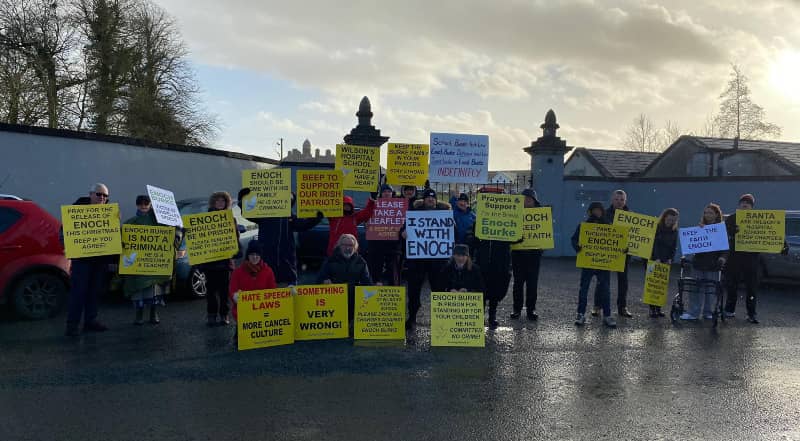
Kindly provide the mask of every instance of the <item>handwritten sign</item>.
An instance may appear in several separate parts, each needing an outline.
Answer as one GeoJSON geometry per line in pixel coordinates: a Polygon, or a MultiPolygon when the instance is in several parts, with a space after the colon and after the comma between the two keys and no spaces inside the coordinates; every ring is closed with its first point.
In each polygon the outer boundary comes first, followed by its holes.
{"type": "Polygon", "coordinates": [[[518,195],[496,194],[478,193],[477,199],[475,233],[480,240],[491,240],[511,242],[516,241],[522,238],[524,217],[524,196],[518,195]]]}
{"type": "Polygon", "coordinates": [[[324,339],[347,338],[349,334],[349,321],[348,317],[347,284],[329,284],[327,285],[318,285],[296,286],[297,294],[295,298],[295,340],[315,340],[324,339]]]}
{"type": "Polygon", "coordinates": [[[386,179],[388,184],[393,185],[400,185],[423,186],[428,178],[428,163],[429,145],[425,144],[407,144],[389,143],[387,153],[387,162],[386,179]]]}
{"type": "Polygon", "coordinates": [[[628,244],[628,255],[635,256],[648,260],[652,255],[652,251],[658,222],[658,218],[627,211],[623,210],[616,210],[614,217],[613,224],[627,227],[629,235],[628,244]]]}
{"type": "Polygon", "coordinates": [[[475,135],[436,133],[430,133],[430,156],[429,177],[431,182],[454,183],[471,183],[482,184],[488,182],[489,137],[485,135],[475,135]]]}
{"type": "Polygon", "coordinates": [[[294,343],[295,338],[294,333],[294,302],[289,288],[239,292],[237,307],[238,350],[244,350],[290,344],[294,343]]]}
{"type": "Polygon", "coordinates": [[[483,293],[441,292],[432,292],[431,297],[431,346],[480,347],[485,347],[484,311],[483,293]]]}
{"type": "Polygon", "coordinates": [[[66,257],[70,259],[120,254],[122,250],[121,245],[119,209],[118,204],[68,205],[61,207],[65,252],[66,257]]]}
{"type": "Polygon", "coordinates": [[[151,201],[151,205],[158,223],[171,226],[183,227],[182,217],[178,208],[176,202],[173,192],[147,184],[146,188],[151,201]]]}
{"type": "Polygon", "coordinates": [[[643,296],[643,303],[649,305],[662,307],[666,305],[668,296],[669,277],[671,268],[670,265],[661,263],[656,261],[648,261],[646,269],[645,282],[643,296]]]}
{"type": "Polygon", "coordinates": [[[375,147],[357,146],[338,144],[336,148],[335,167],[342,172],[343,178],[343,187],[346,190],[363,191],[371,192],[377,190],[380,177],[380,149],[375,147]]]}
{"type": "Polygon", "coordinates": [[[626,256],[623,252],[628,243],[628,232],[626,227],[615,225],[589,223],[583,222],[580,226],[579,244],[581,248],[577,255],[576,266],[580,268],[584,268],[620,272],[624,271],[626,256]]]}
{"type": "Polygon", "coordinates": [[[451,257],[454,245],[454,231],[455,223],[451,210],[421,210],[419,211],[408,211],[406,215],[406,258],[411,259],[446,259],[451,257]]]}
{"type": "Polygon", "coordinates": [[[405,287],[397,286],[355,286],[355,294],[354,339],[405,340],[405,314],[406,302],[405,287]]]}
{"type": "Polygon", "coordinates": [[[554,241],[552,215],[552,211],[551,207],[539,207],[537,208],[525,208],[523,222],[523,241],[520,243],[512,244],[511,250],[537,250],[550,249],[554,248],[554,241]]]}
{"type": "Polygon", "coordinates": [[[169,226],[122,225],[122,249],[119,262],[119,275],[152,275],[171,276],[175,259],[175,249],[173,244],[175,237],[175,227],[169,226]]]}
{"type": "Polygon", "coordinates": [[[404,224],[407,210],[407,199],[403,198],[378,198],[375,202],[373,217],[367,222],[366,240],[398,240],[400,230],[404,224]]]}
{"type": "Polygon", "coordinates": [[[276,168],[272,169],[264,169],[242,170],[242,188],[249,188],[251,192],[239,202],[242,214],[246,218],[290,217],[291,213],[291,168],[276,168]]]}
{"type": "Polygon", "coordinates": [[[316,217],[318,211],[327,217],[341,217],[343,213],[343,182],[342,172],[338,170],[297,170],[297,217],[302,218],[316,217]]]}
{"type": "Polygon", "coordinates": [[[183,216],[183,221],[186,226],[186,248],[190,265],[194,265],[228,259],[232,258],[239,250],[234,217],[230,209],[187,215],[183,216]]]}
{"type": "Polygon", "coordinates": [[[739,227],[735,242],[736,251],[745,252],[770,253],[778,253],[782,251],[785,239],[785,211],[781,210],[736,210],[736,222],[739,227]]]}
{"type": "Polygon", "coordinates": [[[729,245],[725,223],[706,225],[705,227],[688,227],[679,229],[680,241],[682,254],[687,255],[708,252],[729,250],[729,245]]]}

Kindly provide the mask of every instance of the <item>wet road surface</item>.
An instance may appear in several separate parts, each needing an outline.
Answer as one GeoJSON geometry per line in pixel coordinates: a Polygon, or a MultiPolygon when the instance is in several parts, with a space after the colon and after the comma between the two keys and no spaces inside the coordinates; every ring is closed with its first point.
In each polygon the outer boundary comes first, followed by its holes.
{"type": "MultiPolygon", "coordinates": [[[[133,311],[127,304],[102,305],[101,318],[112,330],[71,339],[63,338],[64,316],[41,322],[16,321],[4,315],[0,323],[0,440],[471,440],[596,439],[677,440],[698,439],[785,440],[800,439],[800,293],[796,287],[763,287],[759,307],[761,325],[745,323],[741,298],[738,318],[715,331],[705,322],[672,326],[667,319],[651,320],[640,301],[643,267],[631,269],[631,319],[620,318],[618,330],[603,329],[598,318],[591,318],[582,330],[573,325],[579,273],[572,260],[544,260],[538,307],[540,321],[510,320],[511,295],[500,306],[501,328],[488,332],[485,349],[431,348],[427,313],[404,345],[354,344],[352,340],[302,342],[289,346],[236,353],[232,328],[205,328],[205,301],[172,301],[163,312],[161,326],[132,327],[133,311]]],[[[612,276],[612,304],[617,293],[612,276]]],[[[422,311],[430,307],[426,296],[422,311]]]]}

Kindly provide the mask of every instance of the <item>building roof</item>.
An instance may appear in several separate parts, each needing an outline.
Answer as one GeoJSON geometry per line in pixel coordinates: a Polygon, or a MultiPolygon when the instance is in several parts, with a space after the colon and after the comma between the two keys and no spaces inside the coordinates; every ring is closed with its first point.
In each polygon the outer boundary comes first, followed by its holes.
{"type": "MultiPolygon", "coordinates": [[[[773,141],[739,140],[738,147],[740,150],[761,151],[769,155],[775,155],[791,163],[796,166],[800,166],[800,143],[783,142],[773,141]]],[[[725,138],[695,137],[687,137],[702,147],[717,150],[733,150],[734,146],[734,140],[725,138]]]]}
{"type": "Polygon", "coordinates": [[[602,175],[603,177],[614,178],[625,178],[638,175],[646,169],[660,153],[644,152],[639,152],[627,150],[618,150],[592,149],[581,147],[576,147],[567,162],[569,162],[575,154],[582,153],[602,175]]]}

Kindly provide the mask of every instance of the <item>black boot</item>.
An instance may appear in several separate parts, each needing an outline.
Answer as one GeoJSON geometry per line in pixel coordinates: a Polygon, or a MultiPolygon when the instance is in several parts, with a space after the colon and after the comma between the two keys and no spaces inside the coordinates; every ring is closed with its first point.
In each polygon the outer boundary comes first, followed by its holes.
{"type": "Polygon", "coordinates": [[[492,329],[496,329],[499,325],[499,323],[496,318],[497,310],[497,303],[493,301],[489,301],[489,327],[492,329]]]}
{"type": "Polygon", "coordinates": [[[157,307],[156,305],[152,305],[150,310],[150,314],[149,321],[152,324],[158,324],[160,323],[160,319],[157,311],[157,307]]]}

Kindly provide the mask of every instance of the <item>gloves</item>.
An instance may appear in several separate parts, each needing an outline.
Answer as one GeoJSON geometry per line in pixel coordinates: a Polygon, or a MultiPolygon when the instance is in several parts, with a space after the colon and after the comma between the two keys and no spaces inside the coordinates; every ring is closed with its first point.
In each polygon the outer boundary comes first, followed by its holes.
{"type": "Polygon", "coordinates": [[[371,199],[373,199],[374,200],[378,198],[378,193],[376,192],[371,192],[370,195],[371,199]]]}
{"type": "Polygon", "coordinates": [[[627,247],[622,250],[622,254],[628,254],[629,250],[629,248],[627,247]]]}
{"type": "Polygon", "coordinates": [[[582,246],[581,245],[577,245],[574,247],[576,251],[577,252],[579,253],[582,249],[582,246]]]}
{"type": "Polygon", "coordinates": [[[783,248],[782,249],[780,254],[784,256],[787,256],[789,252],[789,248],[788,244],[784,244],[783,248]]]}
{"type": "Polygon", "coordinates": [[[317,211],[316,215],[318,219],[322,219],[324,216],[322,212],[321,211],[317,211]]]}
{"type": "Polygon", "coordinates": [[[234,303],[238,303],[238,299],[239,291],[238,291],[236,292],[235,292],[232,298],[234,303]]]}
{"type": "Polygon", "coordinates": [[[295,286],[293,285],[289,285],[288,287],[292,296],[296,296],[297,294],[297,290],[295,286]]]}

